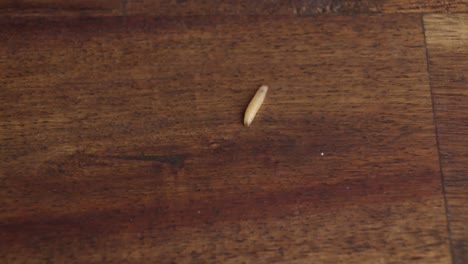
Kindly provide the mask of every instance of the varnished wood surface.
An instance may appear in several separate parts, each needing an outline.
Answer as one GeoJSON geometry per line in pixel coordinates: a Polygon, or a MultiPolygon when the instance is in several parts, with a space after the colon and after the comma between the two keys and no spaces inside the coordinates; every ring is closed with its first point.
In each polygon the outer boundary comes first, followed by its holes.
{"type": "Polygon", "coordinates": [[[423,33],[420,15],[362,15],[307,18],[284,16],[261,17],[221,16],[159,18],[152,17],[62,18],[0,18],[0,46],[1,128],[0,259],[7,263],[306,263],[450,263],[450,253],[434,126],[423,33]],[[271,87],[264,105],[250,128],[243,127],[242,114],[251,97],[262,82],[271,87]]]}
{"type": "Polygon", "coordinates": [[[121,0],[0,0],[0,16],[67,16],[71,15],[76,16],[98,16],[121,15],[125,3],[121,0]]]}
{"type": "Polygon", "coordinates": [[[200,0],[83,0],[2,0],[0,4],[0,15],[5,16],[117,16],[136,15],[169,16],[206,15],[274,15],[311,16],[334,14],[388,13],[433,13],[468,12],[468,2],[463,0],[388,0],[384,1],[376,0],[357,1],[353,0],[261,0],[257,1],[239,0],[220,0],[216,1],[200,0]]]}
{"type": "Polygon", "coordinates": [[[385,1],[375,0],[355,1],[349,0],[294,0],[293,2],[297,10],[297,14],[309,15],[313,15],[333,13],[343,13],[347,14],[362,13],[424,13],[463,12],[468,11],[468,2],[459,0],[448,0],[444,1],[436,0],[387,0],[385,1]]]}
{"type": "Polygon", "coordinates": [[[449,15],[429,15],[424,17],[429,57],[429,66],[437,120],[440,153],[445,181],[445,190],[447,199],[451,233],[452,245],[455,263],[468,263],[468,194],[467,190],[468,184],[468,122],[468,95],[466,74],[468,70],[468,14],[463,14],[449,15]]]}
{"type": "Polygon", "coordinates": [[[131,14],[147,14],[161,16],[196,15],[299,15],[312,16],[328,14],[348,14],[371,13],[424,13],[435,12],[439,13],[450,12],[464,12],[468,11],[468,2],[461,0],[449,0],[445,1],[435,0],[367,0],[363,1],[345,0],[265,0],[258,1],[238,0],[224,0],[220,1],[178,0],[167,1],[163,0],[126,0],[126,13],[131,14]]]}

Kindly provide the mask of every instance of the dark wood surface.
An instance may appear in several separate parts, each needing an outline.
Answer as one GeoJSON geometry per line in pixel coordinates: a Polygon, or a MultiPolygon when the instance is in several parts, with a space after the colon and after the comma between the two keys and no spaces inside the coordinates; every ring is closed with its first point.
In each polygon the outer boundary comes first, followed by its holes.
{"type": "Polygon", "coordinates": [[[464,130],[465,110],[463,86],[466,50],[466,15],[424,15],[410,13],[465,11],[465,1],[399,1],[384,1],[374,10],[373,2],[327,1],[220,1],[216,3],[127,1],[8,1],[0,3],[0,235],[0,262],[11,263],[437,263],[468,262],[464,182],[466,178],[464,130]],[[243,127],[243,111],[260,84],[271,85],[266,101],[250,128],[243,127]]]}
{"type": "Polygon", "coordinates": [[[0,3],[0,15],[3,16],[71,16],[69,15],[78,16],[92,16],[121,15],[125,3],[121,0],[44,0],[2,0],[0,3]]]}
{"type": "Polygon", "coordinates": [[[460,12],[468,11],[468,1],[448,0],[444,1],[436,0],[366,0],[362,1],[348,0],[262,0],[258,1],[238,0],[206,1],[208,0],[175,0],[171,1],[161,0],[126,0],[126,14],[146,14],[162,16],[187,15],[284,15],[298,15],[313,16],[327,14],[346,14],[369,13],[397,13],[460,12]]]}
{"type": "Polygon", "coordinates": [[[92,16],[127,15],[175,16],[185,15],[298,15],[313,16],[327,14],[389,13],[431,13],[464,12],[468,11],[468,2],[463,0],[388,0],[384,1],[378,0],[367,0],[363,1],[349,0],[260,0],[256,1],[242,0],[220,0],[216,1],[200,0],[79,0],[2,0],[0,4],[0,15],[9,16],[92,16]]]}
{"type": "Polygon", "coordinates": [[[468,194],[467,190],[468,184],[468,130],[467,126],[468,116],[468,95],[466,74],[468,69],[468,51],[467,47],[468,41],[468,17],[465,13],[455,15],[429,15],[424,17],[429,55],[429,66],[438,127],[439,148],[441,155],[441,165],[444,175],[451,234],[452,246],[455,259],[455,263],[466,263],[468,259],[468,194]]]}

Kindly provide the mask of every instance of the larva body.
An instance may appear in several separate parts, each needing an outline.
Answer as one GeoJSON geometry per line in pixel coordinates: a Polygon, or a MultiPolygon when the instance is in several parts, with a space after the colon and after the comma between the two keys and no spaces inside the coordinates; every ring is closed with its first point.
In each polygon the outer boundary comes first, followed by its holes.
{"type": "Polygon", "coordinates": [[[264,100],[268,90],[268,86],[266,85],[262,85],[258,90],[250,102],[245,112],[244,120],[244,124],[245,126],[249,126],[252,122],[256,114],[260,108],[264,100]]]}

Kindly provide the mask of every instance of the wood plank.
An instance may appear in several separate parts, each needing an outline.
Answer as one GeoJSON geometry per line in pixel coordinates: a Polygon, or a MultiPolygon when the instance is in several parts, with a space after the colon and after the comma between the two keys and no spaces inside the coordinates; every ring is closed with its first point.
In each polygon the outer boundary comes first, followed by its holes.
{"type": "Polygon", "coordinates": [[[457,0],[442,1],[438,0],[412,0],[408,1],[398,0],[381,1],[377,0],[362,1],[346,0],[326,0],[322,1],[308,0],[265,0],[261,1],[235,0],[210,1],[202,0],[175,0],[169,1],[155,0],[88,0],[84,1],[74,0],[8,0],[0,2],[0,15],[17,16],[84,16],[133,15],[141,14],[157,16],[216,15],[300,15],[345,14],[372,13],[413,13],[468,12],[468,2],[457,0]]]}
{"type": "Polygon", "coordinates": [[[384,2],[381,6],[380,12],[389,13],[435,13],[458,12],[468,12],[468,2],[463,0],[446,0],[442,1],[438,0],[390,0],[384,2]]]}
{"type": "Polygon", "coordinates": [[[311,15],[334,13],[417,13],[429,13],[452,12],[464,12],[468,11],[468,1],[452,0],[443,1],[437,0],[389,0],[385,1],[377,0],[355,1],[351,0],[329,0],[325,1],[305,0],[294,0],[295,5],[298,14],[311,15]]]}
{"type": "Polygon", "coordinates": [[[239,0],[224,0],[215,2],[207,0],[195,1],[188,0],[176,1],[160,1],[162,0],[150,1],[142,0],[140,1],[127,1],[126,6],[126,13],[132,15],[146,14],[158,16],[205,15],[289,15],[294,15],[296,10],[294,9],[290,0],[281,0],[267,1],[263,0],[259,1],[239,0]]]}
{"type": "Polygon", "coordinates": [[[310,263],[314,261],[324,263],[450,263],[450,256],[435,136],[420,15],[365,16],[352,17],[335,16],[318,18],[270,17],[222,17],[218,16],[159,18],[0,18],[0,38],[5,40],[0,47],[0,156],[1,166],[0,183],[0,258],[3,262],[112,263],[194,262],[207,263],[310,263]],[[259,85],[266,82],[271,86],[266,102],[250,128],[242,125],[243,111],[259,85]]]}
{"type": "Polygon", "coordinates": [[[264,0],[259,1],[237,0],[205,1],[195,0],[174,0],[170,1],[162,0],[128,0],[126,6],[127,14],[144,14],[160,16],[203,15],[237,15],[241,14],[246,15],[302,15],[343,14],[374,13],[404,13],[457,12],[468,12],[468,2],[459,0],[448,0],[444,1],[436,0],[386,0],[388,1],[374,0],[359,1],[351,0],[264,0]]]}
{"type": "Polygon", "coordinates": [[[466,190],[468,183],[468,129],[467,125],[468,117],[468,94],[467,87],[468,81],[466,77],[468,69],[468,30],[466,26],[468,22],[468,14],[457,14],[455,15],[429,15],[424,17],[428,50],[432,89],[437,120],[437,126],[442,167],[444,176],[446,197],[450,219],[451,236],[454,255],[454,263],[468,263],[468,194],[466,190]]]}
{"type": "Polygon", "coordinates": [[[105,15],[121,15],[122,13],[123,4],[121,0],[98,0],[100,1],[92,0],[4,0],[0,2],[0,15],[17,16],[52,16],[85,15],[85,16],[96,15],[102,16],[105,15]]]}

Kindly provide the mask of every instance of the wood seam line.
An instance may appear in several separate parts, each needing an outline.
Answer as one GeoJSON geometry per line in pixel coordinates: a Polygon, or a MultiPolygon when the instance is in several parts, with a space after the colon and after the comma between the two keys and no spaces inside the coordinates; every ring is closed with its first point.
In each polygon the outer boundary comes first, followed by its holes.
{"type": "Polygon", "coordinates": [[[452,237],[451,224],[451,219],[447,196],[446,191],[446,183],[444,175],[441,154],[440,147],[440,143],[438,129],[437,116],[437,112],[435,108],[435,99],[430,71],[429,54],[428,45],[427,47],[426,29],[424,19],[425,14],[420,14],[421,20],[422,31],[424,42],[425,53],[426,61],[426,69],[428,78],[430,95],[431,95],[431,99],[433,119],[434,129],[438,155],[440,176],[441,177],[442,193],[444,203],[446,220],[447,224],[448,240],[450,249],[451,263],[455,263],[454,253],[454,249],[452,237]]]}

